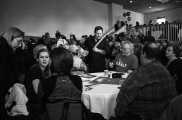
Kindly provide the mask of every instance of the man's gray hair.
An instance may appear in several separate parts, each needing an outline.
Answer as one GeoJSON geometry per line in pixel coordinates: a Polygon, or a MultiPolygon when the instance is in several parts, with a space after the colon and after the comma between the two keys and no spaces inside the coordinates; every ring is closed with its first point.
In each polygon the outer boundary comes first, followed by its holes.
{"type": "Polygon", "coordinates": [[[129,48],[132,54],[133,52],[134,54],[134,47],[133,43],[132,43],[129,41],[123,41],[121,42],[121,46],[122,46],[126,44],[128,44],[130,48],[129,48]]]}

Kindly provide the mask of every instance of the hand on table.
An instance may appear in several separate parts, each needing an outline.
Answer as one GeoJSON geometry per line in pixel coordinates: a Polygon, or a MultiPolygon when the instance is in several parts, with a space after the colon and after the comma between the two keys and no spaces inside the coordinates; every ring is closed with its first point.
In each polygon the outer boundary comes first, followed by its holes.
{"type": "Polygon", "coordinates": [[[128,70],[127,74],[130,75],[132,72],[132,70],[128,70]]]}
{"type": "Polygon", "coordinates": [[[112,62],[110,62],[109,65],[110,68],[113,68],[114,67],[114,63],[112,62]]]}

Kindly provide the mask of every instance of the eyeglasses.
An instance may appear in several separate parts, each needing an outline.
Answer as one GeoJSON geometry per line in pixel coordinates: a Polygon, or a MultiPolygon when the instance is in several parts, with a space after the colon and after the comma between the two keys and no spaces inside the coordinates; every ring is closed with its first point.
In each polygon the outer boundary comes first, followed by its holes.
{"type": "Polygon", "coordinates": [[[169,52],[170,51],[174,51],[172,50],[167,49],[165,50],[169,52]]]}
{"type": "Polygon", "coordinates": [[[131,48],[127,48],[121,47],[121,50],[127,50],[131,48]]]}
{"type": "Polygon", "coordinates": [[[23,40],[19,40],[16,38],[15,38],[19,45],[20,44],[23,42],[23,40]]]}

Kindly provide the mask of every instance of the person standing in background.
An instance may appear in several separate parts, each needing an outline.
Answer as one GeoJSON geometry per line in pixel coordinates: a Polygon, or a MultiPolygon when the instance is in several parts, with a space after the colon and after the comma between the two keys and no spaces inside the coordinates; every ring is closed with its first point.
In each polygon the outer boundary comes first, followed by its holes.
{"type": "Polygon", "coordinates": [[[45,35],[41,36],[43,37],[38,41],[38,44],[42,44],[47,46],[48,50],[51,51],[52,49],[52,40],[51,40],[49,32],[46,32],[45,35]]]}
{"type": "Polygon", "coordinates": [[[151,31],[148,31],[148,35],[144,37],[146,41],[147,42],[155,42],[155,37],[153,37],[151,31]]]}
{"type": "Polygon", "coordinates": [[[84,44],[86,51],[87,49],[88,55],[88,57],[87,55],[85,61],[88,65],[88,72],[103,72],[106,68],[106,57],[108,57],[110,52],[110,49],[108,41],[105,39],[104,38],[96,48],[95,46],[100,39],[102,38],[103,32],[103,28],[101,26],[97,26],[94,31],[95,35],[88,38],[86,40],[84,44]]]}
{"type": "Polygon", "coordinates": [[[140,29],[138,30],[139,32],[138,39],[139,37],[140,41],[143,45],[147,43],[146,42],[143,32],[144,31],[140,29]]]}
{"type": "Polygon", "coordinates": [[[0,95],[0,116],[1,120],[7,120],[6,117],[7,115],[5,109],[5,96],[8,91],[9,88],[12,87],[15,82],[18,82],[18,78],[21,76],[18,76],[16,65],[16,60],[15,52],[18,47],[20,47],[23,42],[24,32],[18,28],[12,27],[11,27],[0,36],[0,57],[1,55],[0,64],[0,86],[1,90],[0,95]]]}

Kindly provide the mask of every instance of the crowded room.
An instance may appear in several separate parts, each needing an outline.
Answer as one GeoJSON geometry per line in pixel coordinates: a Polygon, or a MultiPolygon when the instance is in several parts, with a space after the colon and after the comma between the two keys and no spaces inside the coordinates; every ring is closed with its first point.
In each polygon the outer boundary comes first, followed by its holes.
{"type": "Polygon", "coordinates": [[[29,1],[23,0],[1,0],[0,15],[0,86],[1,90],[0,99],[0,120],[182,120],[182,22],[181,12],[182,10],[182,0],[33,0],[29,1]]]}

